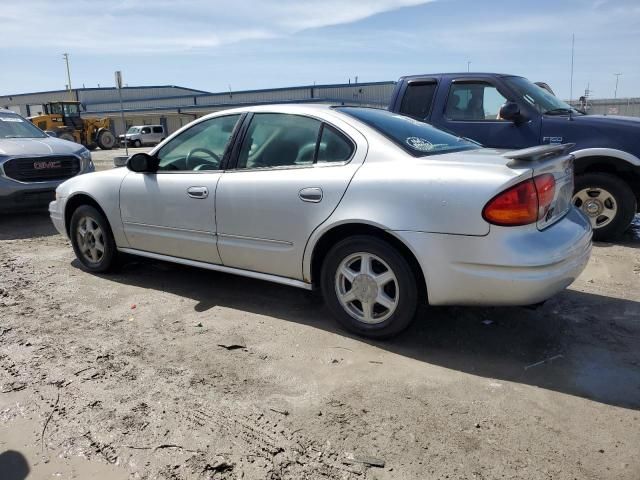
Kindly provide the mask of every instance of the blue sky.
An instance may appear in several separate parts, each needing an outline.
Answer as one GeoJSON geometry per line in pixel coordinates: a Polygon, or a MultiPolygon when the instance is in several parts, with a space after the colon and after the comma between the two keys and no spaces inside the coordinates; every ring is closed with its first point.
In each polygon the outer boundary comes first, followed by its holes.
{"type": "Polygon", "coordinates": [[[574,98],[589,85],[595,98],[613,97],[616,73],[621,73],[617,97],[640,96],[640,0],[540,0],[534,1],[428,0],[312,0],[114,0],[97,4],[94,0],[2,0],[0,19],[3,40],[0,44],[0,95],[63,88],[67,80],[61,53],[70,53],[73,87],[114,86],[113,70],[121,70],[128,85],[174,84],[211,91],[253,89],[326,83],[342,83],[357,76],[360,82],[394,80],[405,74],[464,71],[471,60],[471,71],[496,71],[523,75],[535,81],[547,81],[563,99],[569,96],[571,34],[576,32],[574,98]]]}

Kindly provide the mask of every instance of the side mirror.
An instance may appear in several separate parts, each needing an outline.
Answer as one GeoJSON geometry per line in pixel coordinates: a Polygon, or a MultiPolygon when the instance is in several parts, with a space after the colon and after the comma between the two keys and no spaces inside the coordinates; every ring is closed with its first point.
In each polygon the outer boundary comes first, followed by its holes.
{"type": "Polygon", "coordinates": [[[522,116],[520,112],[520,109],[517,103],[511,101],[507,101],[501,106],[499,113],[501,119],[507,120],[516,123],[521,120],[522,120],[522,116]]]}
{"type": "Polygon", "coordinates": [[[147,172],[152,172],[156,171],[156,162],[154,158],[146,153],[136,153],[130,157],[127,161],[126,165],[128,169],[134,172],[142,173],[147,172]]]}

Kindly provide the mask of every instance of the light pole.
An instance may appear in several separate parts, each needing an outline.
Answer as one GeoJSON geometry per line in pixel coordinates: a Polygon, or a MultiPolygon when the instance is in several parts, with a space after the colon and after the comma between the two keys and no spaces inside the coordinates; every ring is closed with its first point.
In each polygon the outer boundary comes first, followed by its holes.
{"type": "Polygon", "coordinates": [[[67,77],[68,83],[67,83],[69,94],[70,101],[71,100],[73,100],[72,95],[72,89],[70,72],[69,59],[69,54],[67,53],[63,53],[63,57],[66,64],[67,77]]]}
{"type": "Polygon", "coordinates": [[[472,62],[471,61],[467,61],[467,72],[470,72],[470,66],[472,62]]]}
{"type": "Polygon", "coordinates": [[[617,99],[617,92],[619,80],[619,76],[623,74],[621,73],[615,73],[612,75],[616,76],[616,80],[614,94],[614,99],[617,99]]]}
{"type": "Polygon", "coordinates": [[[122,76],[122,71],[115,71],[115,83],[118,90],[120,107],[121,112],[121,119],[124,131],[125,154],[128,158],[128,140],[126,136],[127,132],[126,124],[123,106],[122,93],[122,87],[123,83],[122,76]]]}

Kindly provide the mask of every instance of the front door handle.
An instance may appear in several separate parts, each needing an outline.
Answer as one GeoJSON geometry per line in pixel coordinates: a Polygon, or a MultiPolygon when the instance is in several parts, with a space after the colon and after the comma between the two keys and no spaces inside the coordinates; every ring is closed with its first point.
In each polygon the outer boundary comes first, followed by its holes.
{"type": "Polygon", "coordinates": [[[316,203],[320,203],[323,197],[323,192],[321,188],[317,187],[310,187],[299,190],[299,196],[302,201],[316,203]]]}
{"type": "Polygon", "coordinates": [[[189,197],[197,199],[204,199],[208,197],[208,190],[206,187],[196,186],[192,186],[187,189],[187,193],[189,197]]]}

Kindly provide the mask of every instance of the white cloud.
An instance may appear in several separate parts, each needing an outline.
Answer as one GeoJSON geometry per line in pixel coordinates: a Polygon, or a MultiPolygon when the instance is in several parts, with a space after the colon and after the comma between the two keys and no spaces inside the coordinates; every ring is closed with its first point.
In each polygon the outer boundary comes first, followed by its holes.
{"type": "Polygon", "coordinates": [[[0,14],[3,36],[0,49],[53,49],[96,54],[114,53],[121,54],[160,53],[203,50],[245,40],[258,40],[289,35],[303,30],[353,22],[381,13],[404,7],[428,3],[434,0],[365,0],[357,2],[342,0],[259,0],[243,1],[221,0],[216,1],[196,0],[120,0],[108,2],[96,2],[92,0],[3,0],[0,14]]]}

